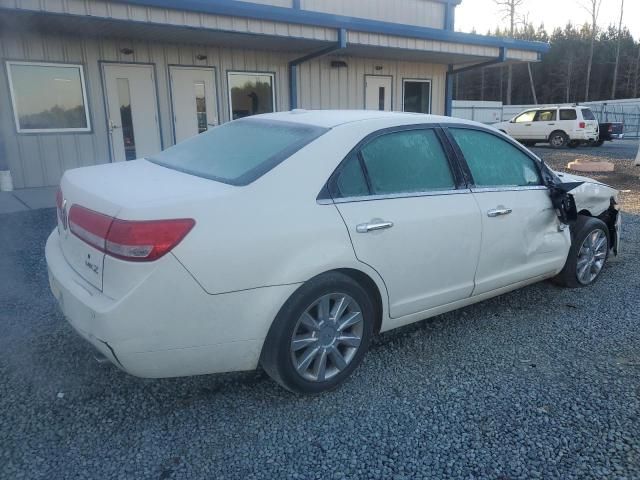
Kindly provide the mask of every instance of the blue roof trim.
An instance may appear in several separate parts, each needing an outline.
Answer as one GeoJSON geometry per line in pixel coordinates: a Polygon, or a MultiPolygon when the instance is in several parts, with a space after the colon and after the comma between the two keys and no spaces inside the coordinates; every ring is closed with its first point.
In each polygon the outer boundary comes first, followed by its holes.
{"type": "MultiPolygon", "coordinates": [[[[372,20],[284,7],[278,7],[233,0],[115,0],[121,3],[213,14],[227,16],[233,16],[306,25],[383,34],[397,36],[439,41],[461,43],[492,47],[501,47],[545,53],[551,48],[547,43],[527,41],[465,33],[372,20]]],[[[446,3],[460,3],[456,0],[446,0],[446,3]]]]}

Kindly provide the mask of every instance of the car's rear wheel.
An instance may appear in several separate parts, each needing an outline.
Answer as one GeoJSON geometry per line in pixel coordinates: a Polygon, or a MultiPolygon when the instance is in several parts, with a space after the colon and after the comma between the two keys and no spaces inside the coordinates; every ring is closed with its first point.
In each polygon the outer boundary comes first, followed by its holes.
{"type": "Polygon", "coordinates": [[[599,219],[580,215],[572,231],[572,243],[565,266],[554,280],[558,284],[571,288],[585,287],[594,283],[599,277],[608,258],[610,241],[608,226],[599,219]]]}
{"type": "Polygon", "coordinates": [[[332,272],[317,277],[305,283],[286,303],[278,314],[266,339],[261,358],[261,363],[266,372],[281,385],[294,392],[307,394],[320,393],[337,387],[349,376],[362,360],[368,348],[372,336],[376,309],[367,291],[350,277],[338,272],[332,272]]]}
{"type": "Polygon", "coordinates": [[[549,142],[552,148],[557,148],[555,149],[564,148],[568,144],[570,139],[564,132],[560,131],[553,131],[549,137],[549,142]]]}

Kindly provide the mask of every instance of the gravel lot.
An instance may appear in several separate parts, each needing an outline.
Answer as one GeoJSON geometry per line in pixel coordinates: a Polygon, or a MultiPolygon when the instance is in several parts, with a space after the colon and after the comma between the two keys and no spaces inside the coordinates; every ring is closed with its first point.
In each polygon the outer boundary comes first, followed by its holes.
{"type": "MultiPolygon", "coordinates": [[[[158,478],[239,478],[243,479],[316,478],[454,478],[531,479],[640,478],[640,211],[629,210],[624,218],[623,255],[611,261],[599,282],[591,288],[569,291],[544,283],[380,336],[353,379],[338,391],[314,398],[295,397],[278,387],[261,372],[204,376],[184,379],[144,380],[126,375],[112,366],[95,364],[89,347],[65,323],[48,291],[43,251],[46,236],[54,225],[54,211],[42,210],[0,217],[0,478],[158,478]]],[[[539,147],[539,152],[551,163],[574,153],[587,155],[588,149],[559,153],[539,147]]],[[[640,187],[637,176],[633,188],[636,195],[640,187]]]]}

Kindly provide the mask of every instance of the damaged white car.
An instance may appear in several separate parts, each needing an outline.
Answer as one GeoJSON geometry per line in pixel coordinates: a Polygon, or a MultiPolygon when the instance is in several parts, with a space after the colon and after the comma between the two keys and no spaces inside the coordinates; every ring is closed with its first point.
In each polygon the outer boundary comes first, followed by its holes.
{"type": "Polygon", "coordinates": [[[58,196],[58,226],[45,245],[51,288],[70,324],[106,358],[123,370],[141,377],[166,377],[263,368],[283,386],[295,392],[316,393],[333,388],[345,380],[360,363],[374,334],[450,311],[548,278],[568,287],[590,286],[602,273],[609,254],[619,248],[620,216],[616,207],[616,190],[593,180],[555,173],[525,148],[491,127],[450,118],[400,113],[341,111],[295,111],[251,117],[222,125],[149,158],[72,170],[65,173],[58,196]]]}

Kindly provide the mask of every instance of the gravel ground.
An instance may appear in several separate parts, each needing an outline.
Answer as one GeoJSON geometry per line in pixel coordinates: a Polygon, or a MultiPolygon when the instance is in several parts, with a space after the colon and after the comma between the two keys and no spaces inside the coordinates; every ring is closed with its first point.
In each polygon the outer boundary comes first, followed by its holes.
{"type": "Polygon", "coordinates": [[[576,149],[569,149],[555,150],[547,146],[540,146],[532,149],[536,154],[545,160],[554,170],[565,171],[594,178],[604,183],[610,184],[621,191],[619,199],[622,210],[640,215],[640,166],[633,165],[639,147],[638,140],[624,140],[605,143],[603,147],[580,147],[576,149]],[[604,173],[588,173],[572,172],[566,168],[569,162],[577,159],[585,161],[608,161],[613,163],[615,168],[614,172],[604,173]]]}
{"type": "Polygon", "coordinates": [[[96,365],[90,349],[64,321],[48,291],[43,251],[45,240],[54,223],[54,211],[45,210],[0,216],[0,428],[0,479],[112,478],[365,479],[453,478],[528,479],[640,478],[640,329],[639,325],[640,257],[640,215],[626,214],[622,256],[611,261],[596,286],[570,291],[543,283],[380,336],[351,381],[337,391],[311,398],[292,396],[259,372],[146,381],[126,375],[110,365],[96,365]]]}

